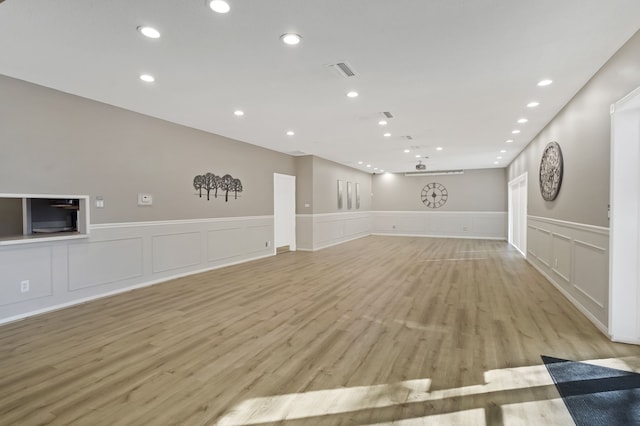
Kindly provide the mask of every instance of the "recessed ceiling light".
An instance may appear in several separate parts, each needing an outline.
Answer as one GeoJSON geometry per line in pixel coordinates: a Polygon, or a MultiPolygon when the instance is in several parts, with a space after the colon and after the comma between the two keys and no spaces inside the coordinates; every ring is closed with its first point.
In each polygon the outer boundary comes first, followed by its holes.
{"type": "Polygon", "coordinates": [[[504,150],[504,149],[499,152],[504,153],[508,152],[506,151],[508,150],[504,150]]]}
{"type": "Polygon", "coordinates": [[[371,165],[369,164],[366,165],[367,168],[371,168],[371,165]]]}
{"type": "Polygon", "coordinates": [[[383,136],[386,137],[390,137],[391,135],[391,133],[384,133],[383,136]]]}
{"type": "Polygon", "coordinates": [[[521,131],[517,129],[515,130],[514,131],[513,129],[512,134],[519,134],[521,131]]]}
{"type": "Polygon", "coordinates": [[[374,170],[378,170],[377,166],[375,169],[374,167],[374,170]]]}
{"type": "Polygon", "coordinates": [[[230,8],[229,4],[225,1],[221,0],[213,0],[209,1],[209,6],[214,12],[222,14],[229,12],[230,8]]]}
{"type": "Polygon", "coordinates": [[[382,169],[380,169],[380,172],[386,172],[382,169]]]}
{"type": "Polygon", "coordinates": [[[359,96],[358,92],[354,91],[351,91],[347,93],[347,97],[351,98],[355,98],[359,96]]]}
{"type": "Polygon", "coordinates": [[[437,152],[438,151],[442,151],[443,149],[443,147],[436,147],[437,152]]]}
{"type": "Polygon", "coordinates": [[[294,136],[295,134],[295,132],[293,131],[288,131],[285,133],[289,136],[294,136]]]}
{"type": "Polygon", "coordinates": [[[152,76],[148,74],[143,74],[139,76],[140,79],[145,82],[151,83],[155,81],[155,78],[152,76]]]}
{"type": "Polygon", "coordinates": [[[405,153],[410,153],[410,150],[409,149],[405,149],[404,152],[405,153]]]}
{"type": "Polygon", "coordinates": [[[507,143],[512,143],[515,141],[513,139],[509,139],[509,140],[504,141],[507,143]]]}
{"type": "Polygon", "coordinates": [[[521,118],[517,120],[518,123],[523,124],[528,122],[528,119],[524,118],[521,118]]]}
{"type": "Polygon", "coordinates": [[[285,44],[290,45],[296,45],[300,43],[302,39],[302,38],[299,34],[291,33],[286,33],[282,35],[281,34],[280,38],[285,44]]]}
{"type": "Polygon", "coordinates": [[[244,114],[245,113],[241,110],[235,110],[234,113],[234,115],[239,116],[243,116],[244,114]]]}
{"type": "Polygon", "coordinates": [[[527,107],[532,108],[539,106],[539,102],[533,101],[529,103],[528,102],[527,107]]]}
{"type": "Polygon", "coordinates": [[[498,161],[494,161],[493,164],[497,165],[500,163],[498,161]]]}
{"type": "Polygon", "coordinates": [[[500,160],[504,157],[500,156],[495,157],[499,160],[500,160]]]}
{"type": "Polygon", "coordinates": [[[537,83],[538,86],[542,87],[550,85],[553,81],[549,79],[544,79],[537,83]]]}
{"type": "Polygon", "coordinates": [[[154,28],[153,27],[145,26],[140,26],[136,28],[141,34],[149,38],[156,39],[160,37],[160,32],[154,28]]]}
{"type": "Polygon", "coordinates": [[[417,158],[421,158],[421,155],[418,154],[414,156],[417,158]]]}
{"type": "Polygon", "coordinates": [[[358,161],[359,166],[360,165],[364,163],[362,161],[358,161]]]}
{"type": "Polygon", "coordinates": [[[382,126],[387,125],[387,121],[383,120],[381,120],[377,123],[382,126]]]}

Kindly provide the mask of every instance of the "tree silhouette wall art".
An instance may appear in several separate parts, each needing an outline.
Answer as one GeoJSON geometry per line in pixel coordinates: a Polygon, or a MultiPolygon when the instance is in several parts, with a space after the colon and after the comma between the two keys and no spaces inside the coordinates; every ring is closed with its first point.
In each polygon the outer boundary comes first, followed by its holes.
{"type": "Polygon", "coordinates": [[[211,199],[211,193],[213,190],[213,198],[218,198],[219,190],[221,196],[224,194],[225,203],[229,201],[229,192],[233,193],[234,199],[238,199],[238,193],[243,192],[243,186],[240,179],[234,178],[228,174],[221,176],[216,175],[210,172],[200,175],[196,175],[193,180],[193,186],[196,191],[199,198],[203,198],[203,191],[206,192],[206,197],[208,201],[211,199]]]}

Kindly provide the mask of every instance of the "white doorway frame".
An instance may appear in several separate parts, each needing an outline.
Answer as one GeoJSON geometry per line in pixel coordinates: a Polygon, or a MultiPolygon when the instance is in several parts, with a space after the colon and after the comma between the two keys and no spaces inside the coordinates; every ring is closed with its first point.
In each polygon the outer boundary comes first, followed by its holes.
{"type": "Polygon", "coordinates": [[[638,88],[611,106],[611,148],[610,187],[609,308],[609,334],[612,340],[622,342],[640,344],[640,268],[640,196],[640,88],[638,88]]]}
{"type": "Polygon", "coordinates": [[[527,213],[528,183],[528,173],[526,172],[515,178],[508,183],[508,243],[515,248],[526,258],[527,244],[527,213]]]}
{"type": "Polygon", "coordinates": [[[296,251],[296,203],[295,199],[296,187],[296,176],[274,173],[274,253],[278,247],[289,245],[289,250],[296,251]]]}

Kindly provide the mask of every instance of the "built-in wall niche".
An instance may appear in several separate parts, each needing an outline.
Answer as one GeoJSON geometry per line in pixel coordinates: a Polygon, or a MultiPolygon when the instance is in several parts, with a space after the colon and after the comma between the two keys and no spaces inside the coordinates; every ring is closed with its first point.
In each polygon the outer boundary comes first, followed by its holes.
{"type": "Polygon", "coordinates": [[[87,237],[89,221],[88,206],[89,196],[42,195],[0,194],[0,245],[16,244],[23,243],[87,237]]]}

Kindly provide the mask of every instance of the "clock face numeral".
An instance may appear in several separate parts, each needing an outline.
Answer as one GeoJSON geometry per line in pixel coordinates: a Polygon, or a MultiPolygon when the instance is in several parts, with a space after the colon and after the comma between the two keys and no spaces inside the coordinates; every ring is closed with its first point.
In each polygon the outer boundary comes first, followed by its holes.
{"type": "Polygon", "coordinates": [[[438,208],[444,205],[448,198],[448,193],[446,187],[443,185],[435,182],[425,185],[421,192],[421,199],[424,204],[429,208],[438,208]]]}
{"type": "Polygon", "coordinates": [[[563,172],[563,159],[561,150],[559,144],[556,142],[550,142],[544,149],[540,165],[539,180],[541,195],[547,201],[553,201],[557,196],[562,182],[563,172]]]}

